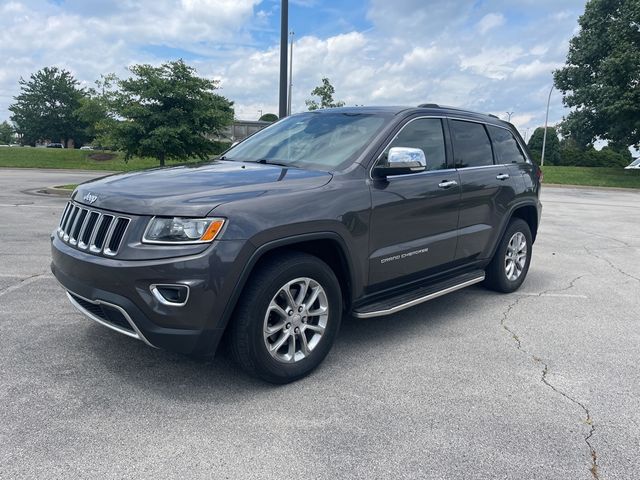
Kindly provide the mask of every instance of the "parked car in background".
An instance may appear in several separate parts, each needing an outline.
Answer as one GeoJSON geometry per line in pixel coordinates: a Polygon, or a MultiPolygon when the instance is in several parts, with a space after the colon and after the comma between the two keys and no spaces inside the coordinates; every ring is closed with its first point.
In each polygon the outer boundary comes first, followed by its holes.
{"type": "Polygon", "coordinates": [[[630,170],[631,170],[635,169],[640,170],[640,157],[638,158],[637,158],[630,164],[626,167],[624,168],[630,170]]]}
{"type": "Polygon", "coordinates": [[[506,293],[518,290],[527,275],[540,219],[540,172],[514,126],[495,117],[431,104],[416,107],[338,108],[292,115],[260,131],[225,152],[219,159],[201,164],[109,176],[79,185],[65,208],[57,228],[52,234],[52,270],[73,305],[94,321],[153,346],[185,353],[213,353],[221,340],[228,341],[232,355],[245,370],[270,382],[283,383],[299,379],[319,365],[332,346],[344,312],[363,319],[385,316],[482,281],[488,288],[506,293]]]}
{"type": "Polygon", "coordinates": [[[92,151],[96,149],[94,147],[89,145],[85,145],[85,146],[80,147],[80,150],[88,151],[92,151]]]}
{"type": "Polygon", "coordinates": [[[64,148],[63,144],[61,143],[50,143],[46,145],[46,148],[64,148]]]}

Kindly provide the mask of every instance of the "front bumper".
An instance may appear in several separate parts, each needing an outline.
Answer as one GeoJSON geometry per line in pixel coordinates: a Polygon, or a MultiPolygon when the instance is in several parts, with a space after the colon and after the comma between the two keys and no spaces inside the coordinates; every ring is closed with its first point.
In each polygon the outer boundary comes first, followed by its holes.
{"type": "Polygon", "coordinates": [[[121,260],[94,255],[70,247],[54,235],[52,239],[52,257],[51,270],[56,278],[66,290],[73,305],[90,318],[112,329],[156,347],[182,353],[210,353],[215,351],[226,325],[227,304],[239,275],[236,270],[237,260],[244,242],[219,241],[201,254],[185,257],[157,260],[121,260]],[[150,287],[155,284],[180,284],[189,286],[189,299],[183,307],[164,304],[155,297],[150,287]]]}

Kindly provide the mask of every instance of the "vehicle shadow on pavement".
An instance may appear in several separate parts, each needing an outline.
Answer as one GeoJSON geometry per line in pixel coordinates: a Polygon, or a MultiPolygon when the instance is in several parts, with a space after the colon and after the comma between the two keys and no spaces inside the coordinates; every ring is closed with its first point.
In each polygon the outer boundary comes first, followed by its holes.
{"type": "MultiPolygon", "coordinates": [[[[229,357],[223,344],[213,358],[199,358],[151,348],[138,341],[123,337],[100,326],[89,323],[83,330],[78,341],[86,345],[83,349],[95,357],[94,368],[104,368],[103,374],[117,377],[121,383],[137,390],[142,389],[160,396],[191,402],[237,401],[248,394],[257,395],[279,389],[297,387],[272,385],[253,378],[243,372],[229,357]]],[[[462,296],[492,296],[497,294],[478,287],[471,287],[465,292],[458,292],[389,316],[363,320],[344,315],[341,329],[333,349],[324,363],[312,375],[293,384],[314,382],[314,376],[323,377],[327,374],[336,375],[358,367],[358,363],[350,360],[361,355],[365,356],[375,349],[400,347],[407,338],[422,336],[447,335],[447,328],[458,322],[464,322],[469,309],[473,307],[468,298],[462,301],[462,296]]]]}

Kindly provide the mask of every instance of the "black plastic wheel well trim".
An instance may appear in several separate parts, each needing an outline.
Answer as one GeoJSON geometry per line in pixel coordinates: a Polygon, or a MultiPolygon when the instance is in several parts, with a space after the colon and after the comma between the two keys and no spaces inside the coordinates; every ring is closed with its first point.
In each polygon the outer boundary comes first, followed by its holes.
{"type": "MultiPolygon", "coordinates": [[[[228,301],[222,316],[221,328],[226,328],[239,299],[240,295],[258,262],[268,253],[278,248],[300,244],[311,241],[322,240],[326,240],[337,241],[342,259],[346,264],[348,279],[352,292],[354,283],[354,269],[348,251],[346,244],[341,236],[335,232],[328,231],[324,232],[316,232],[291,236],[270,241],[258,247],[251,255],[248,261],[244,267],[237,281],[232,294],[228,301]]],[[[353,302],[353,298],[349,298],[349,303],[353,302]]],[[[335,272],[336,276],[340,272],[335,272]]]]}

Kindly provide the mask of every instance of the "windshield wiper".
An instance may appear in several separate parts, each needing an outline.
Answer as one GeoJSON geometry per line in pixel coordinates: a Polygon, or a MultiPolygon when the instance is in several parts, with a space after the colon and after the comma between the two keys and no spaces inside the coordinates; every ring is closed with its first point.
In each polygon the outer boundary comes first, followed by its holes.
{"type": "Polygon", "coordinates": [[[285,163],[273,161],[265,159],[261,159],[254,162],[256,163],[265,164],[286,167],[292,167],[293,165],[285,163]]]}

